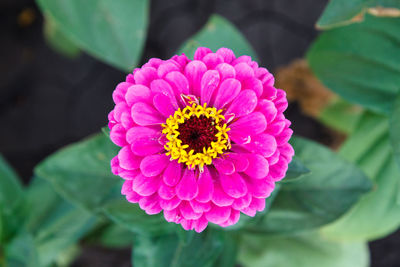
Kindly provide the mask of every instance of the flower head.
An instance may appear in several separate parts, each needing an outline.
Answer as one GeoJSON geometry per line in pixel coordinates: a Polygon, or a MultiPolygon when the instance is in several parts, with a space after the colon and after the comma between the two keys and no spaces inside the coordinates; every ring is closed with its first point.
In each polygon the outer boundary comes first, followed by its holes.
{"type": "Polygon", "coordinates": [[[136,203],[149,214],[156,214],[162,211],[167,221],[181,224],[184,229],[200,232],[206,228],[209,222],[225,227],[235,224],[239,219],[241,213],[252,216],[265,208],[265,200],[274,189],[275,183],[284,177],[294,152],[288,141],[292,134],[289,122],[282,113],[288,107],[285,92],[274,87],[274,78],[265,68],[261,68],[247,56],[236,57],[232,51],[224,47],[213,53],[209,48],[198,48],[192,61],[184,55],[175,56],[168,60],[152,59],[141,68],[137,68],[127,76],[126,81],[119,84],[112,95],[116,106],[109,114],[110,139],[122,148],[111,163],[113,173],[125,179],[122,192],[130,202],[136,203]]]}

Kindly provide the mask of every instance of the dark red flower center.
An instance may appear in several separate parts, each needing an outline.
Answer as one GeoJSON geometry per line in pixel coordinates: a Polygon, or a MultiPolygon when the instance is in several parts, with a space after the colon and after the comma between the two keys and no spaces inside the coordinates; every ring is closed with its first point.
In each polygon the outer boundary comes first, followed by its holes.
{"type": "Polygon", "coordinates": [[[194,116],[179,125],[178,132],[180,133],[179,138],[182,142],[182,144],[190,146],[185,150],[188,152],[193,149],[195,153],[203,153],[203,148],[207,148],[211,146],[211,142],[219,140],[216,136],[218,132],[215,126],[215,122],[213,118],[208,118],[204,115],[198,116],[200,117],[194,116]]]}

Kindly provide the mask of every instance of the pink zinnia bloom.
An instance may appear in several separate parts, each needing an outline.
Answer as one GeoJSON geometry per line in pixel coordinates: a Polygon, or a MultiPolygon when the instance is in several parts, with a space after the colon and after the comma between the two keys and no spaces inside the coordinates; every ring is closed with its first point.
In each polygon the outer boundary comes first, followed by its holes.
{"type": "Polygon", "coordinates": [[[154,58],[127,76],[126,81],[118,84],[113,94],[115,107],[109,114],[110,137],[115,144],[122,147],[117,156],[112,159],[111,165],[113,173],[125,179],[122,192],[130,202],[136,203],[149,214],[156,214],[162,211],[167,221],[181,224],[184,229],[200,232],[206,228],[209,222],[225,227],[235,224],[239,219],[241,212],[249,216],[253,216],[265,208],[265,200],[274,189],[275,183],[284,177],[294,152],[288,141],[292,134],[290,123],[283,114],[288,105],[285,92],[274,87],[274,77],[267,69],[261,68],[248,56],[236,57],[230,49],[222,48],[214,53],[209,48],[198,48],[192,61],[184,55],[175,56],[168,60],[154,58]]]}

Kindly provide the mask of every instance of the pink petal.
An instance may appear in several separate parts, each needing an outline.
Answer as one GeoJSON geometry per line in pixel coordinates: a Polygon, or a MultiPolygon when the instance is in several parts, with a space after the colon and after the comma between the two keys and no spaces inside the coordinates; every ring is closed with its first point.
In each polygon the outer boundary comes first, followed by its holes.
{"type": "Polygon", "coordinates": [[[279,147],[281,155],[285,158],[287,162],[290,162],[295,153],[293,147],[288,143],[287,143],[279,147]]]}
{"type": "Polygon", "coordinates": [[[210,210],[211,209],[211,205],[210,202],[202,203],[197,201],[193,199],[193,200],[190,201],[190,204],[195,212],[200,213],[206,212],[210,210]]]}
{"type": "Polygon", "coordinates": [[[160,205],[164,211],[171,210],[173,210],[178,207],[182,200],[175,196],[171,199],[167,200],[162,198],[160,200],[160,205]]]}
{"type": "Polygon", "coordinates": [[[248,168],[249,164],[248,159],[239,153],[231,153],[227,154],[227,159],[233,163],[235,168],[235,171],[240,172],[242,172],[248,168]]]}
{"type": "Polygon", "coordinates": [[[274,84],[274,78],[273,76],[267,69],[263,68],[258,68],[255,72],[255,76],[259,79],[260,79],[263,84],[264,85],[273,86],[274,84]]]}
{"type": "Polygon", "coordinates": [[[196,180],[195,173],[193,170],[186,169],[179,184],[176,187],[176,192],[178,197],[183,200],[189,200],[193,199],[197,196],[198,192],[198,185],[196,180]]]}
{"type": "Polygon", "coordinates": [[[134,170],[139,168],[140,167],[140,163],[142,159],[142,157],[139,157],[133,154],[129,146],[125,146],[119,151],[118,156],[119,163],[122,168],[129,170],[134,170]]]}
{"type": "Polygon", "coordinates": [[[227,175],[221,174],[220,177],[220,182],[223,189],[228,195],[234,198],[237,198],[242,197],[247,194],[247,187],[245,182],[241,176],[237,173],[233,173],[232,175],[227,175]]]}
{"type": "Polygon", "coordinates": [[[249,161],[249,166],[245,171],[246,174],[254,178],[259,179],[263,178],[267,176],[269,171],[269,166],[268,162],[265,158],[258,154],[247,154],[247,157],[249,161]]]}
{"type": "Polygon", "coordinates": [[[242,145],[251,152],[260,154],[264,157],[268,157],[272,156],[275,152],[277,148],[277,143],[275,139],[272,135],[264,133],[262,134],[256,135],[252,137],[251,142],[247,144],[242,145]]]}
{"type": "Polygon", "coordinates": [[[117,124],[113,126],[113,127],[110,131],[110,138],[112,141],[114,143],[119,146],[125,146],[127,143],[125,138],[126,134],[126,131],[124,127],[120,124],[117,124]]]}
{"type": "Polygon", "coordinates": [[[196,198],[197,201],[205,203],[210,201],[214,192],[214,186],[211,174],[210,173],[208,167],[205,166],[203,172],[199,174],[198,182],[198,186],[199,190],[198,194],[196,198]]]}
{"type": "Polygon", "coordinates": [[[157,72],[155,68],[151,67],[142,67],[141,69],[137,70],[134,74],[134,78],[136,83],[148,86],[150,85],[151,81],[158,78],[157,72]]]}
{"type": "Polygon", "coordinates": [[[234,66],[236,73],[236,79],[242,81],[249,78],[254,77],[254,70],[246,63],[242,62],[242,63],[237,64],[234,66]]]}
{"type": "Polygon", "coordinates": [[[226,63],[231,63],[235,58],[234,52],[231,49],[225,48],[224,47],[219,49],[216,52],[216,54],[220,55],[226,63]]]}
{"type": "Polygon", "coordinates": [[[165,118],[155,109],[151,106],[145,103],[141,102],[140,102],[133,105],[131,110],[131,114],[133,119],[135,123],[142,126],[155,125],[160,124],[165,122],[165,118]]]}
{"type": "Polygon", "coordinates": [[[161,182],[159,187],[158,190],[158,194],[162,199],[169,200],[173,198],[176,194],[175,192],[175,188],[171,187],[170,187],[166,185],[162,182],[161,182]]]}
{"type": "Polygon", "coordinates": [[[276,100],[274,101],[276,106],[279,113],[281,113],[286,110],[286,109],[288,106],[288,104],[286,96],[286,92],[280,89],[278,89],[277,92],[276,100]]]}
{"type": "Polygon", "coordinates": [[[150,215],[158,214],[162,209],[159,204],[157,193],[153,195],[148,197],[145,197],[139,200],[139,205],[141,209],[145,210],[146,213],[150,215]]]}
{"type": "Polygon", "coordinates": [[[215,205],[220,206],[229,206],[233,204],[234,198],[231,197],[225,193],[220,184],[217,180],[215,183],[214,181],[214,192],[212,196],[212,201],[215,205]]]}
{"type": "Polygon", "coordinates": [[[122,82],[117,85],[115,90],[114,91],[112,96],[115,104],[125,101],[125,95],[128,89],[132,84],[127,82],[122,82]]]}
{"type": "Polygon", "coordinates": [[[266,132],[274,136],[276,136],[280,134],[284,129],[286,126],[286,125],[285,121],[275,121],[268,125],[266,132]]]}
{"type": "Polygon", "coordinates": [[[244,196],[240,198],[235,199],[233,204],[232,205],[233,208],[239,210],[241,210],[248,207],[250,205],[252,198],[251,194],[249,193],[244,196]]]}
{"type": "Polygon", "coordinates": [[[208,224],[208,220],[204,217],[206,216],[204,214],[203,216],[196,221],[195,220],[194,226],[195,224],[194,228],[196,232],[200,233],[206,228],[208,224]]]}
{"type": "Polygon", "coordinates": [[[203,62],[195,60],[188,63],[185,68],[185,74],[188,80],[189,84],[191,90],[190,91],[193,95],[200,96],[201,94],[201,81],[204,74],[207,70],[206,66],[203,62]]]}
{"type": "Polygon", "coordinates": [[[268,178],[262,179],[252,179],[251,177],[247,177],[246,181],[248,186],[249,193],[251,193],[253,197],[260,198],[266,198],[270,196],[275,187],[275,183],[269,179],[268,178]]]}
{"type": "Polygon", "coordinates": [[[160,154],[154,154],[156,155],[151,155],[147,156],[141,161],[140,168],[143,174],[144,175],[148,177],[155,176],[161,173],[166,167],[170,161],[169,160],[167,156],[163,154],[159,155],[160,154]]]}
{"type": "Polygon", "coordinates": [[[275,118],[277,114],[277,110],[274,103],[271,101],[264,99],[262,99],[262,100],[258,102],[258,105],[257,110],[263,113],[268,123],[271,123],[275,118]]]}
{"type": "Polygon", "coordinates": [[[163,213],[165,218],[167,222],[174,222],[179,223],[179,222],[181,219],[181,217],[177,210],[178,209],[166,210],[164,209],[163,213]]]}
{"type": "Polygon", "coordinates": [[[139,202],[141,198],[144,198],[138,194],[134,192],[131,192],[133,193],[128,193],[130,194],[126,195],[127,202],[128,201],[132,203],[137,203],[139,202]]]}
{"type": "Polygon", "coordinates": [[[223,80],[230,78],[235,78],[236,74],[236,72],[233,66],[229,64],[225,63],[221,63],[215,68],[219,73],[222,81],[223,80]]]}
{"type": "Polygon", "coordinates": [[[233,113],[235,116],[235,118],[239,118],[243,116],[247,115],[254,111],[257,105],[257,97],[253,90],[244,90],[239,93],[239,94],[234,100],[225,113],[226,114],[233,113]]]}
{"type": "Polygon", "coordinates": [[[227,227],[235,224],[239,221],[240,217],[240,211],[232,209],[231,212],[230,216],[224,223],[220,224],[220,226],[225,227],[227,227]]]}
{"type": "Polygon", "coordinates": [[[232,65],[236,65],[240,63],[244,63],[242,62],[249,64],[251,61],[251,57],[246,55],[241,55],[243,56],[240,56],[233,61],[232,64],[232,65]]]}
{"type": "Polygon", "coordinates": [[[176,160],[172,160],[174,161],[170,161],[163,174],[163,181],[164,181],[166,185],[171,186],[171,187],[176,185],[180,180],[182,175],[182,169],[181,164],[176,160]]]}
{"type": "Polygon", "coordinates": [[[219,64],[224,62],[224,61],[223,57],[215,53],[209,53],[203,57],[202,61],[207,65],[208,69],[213,69],[219,64]]]}
{"type": "Polygon", "coordinates": [[[210,104],[211,99],[214,92],[218,87],[220,80],[219,74],[218,71],[214,70],[208,70],[203,76],[201,80],[201,95],[200,93],[201,99],[201,104],[205,103],[210,104]]]}
{"type": "Polygon", "coordinates": [[[156,192],[159,186],[160,179],[161,178],[157,176],[151,177],[146,177],[142,174],[139,174],[139,175],[135,177],[132,183],[132,189],[137,193],[142,196],[149,196],[156,192]]]}
{"type": "Polygon", "coordinates": [[[126,135],[127,142],[131,144],[131,148],[134,154],[141,156],[145,156],[157,153],[163,150],[163,145],[159,144],[158,140],[161,135],[160,131],[150,128],[146,127],[142,127],[133,127],[129,129],[126,135]]]}
{"type": "Polygon", "coordinates": [[[132,181],[130,180],[126,180],[123,184],[121,189],[121,193],[122,195],[126,195],[133,192],[132,185],[132,181]]]}
{"type": "Polygon", "coordinates": [[[189,83],[185,76],[180,72],[176,71],[168,73],[165,77],[165,80],[169,82],[169,83],[172,87],[175,93],[175,95],[185,94],[189,94],[189,83]]]}
{"type": "Polygon", "coordinates": [[[157,79],[152,82],[150,86],[151,90],[153,93],[154,94],[162,94],[168,97],[169,97],[171,104],[175,109],[178,109],[179,105],[178,107],[177,99],[175,95],[174,91],[169,83],[164,80],[160,79],[157,79]]]}
{"type": "Polygon", "coordinates": [[[181,214],[185,219],[190,220],[194,220],[199,219],[202,215],[202,213],[196,213],[193,209],[188,201],[184,201],[179,205],[179,209],[181,213],[181,214]]]}
{"type": "Polygon", "coordinates": [[[287,143],[291,137],[293,133],[293,130],[289,128],[286,128],[279,136],[278,135],[276,139],[278,146],[279,146],[283,145],[287,143]]]}
{"type": "Polygon", "coordinates": [[[135,103],[140,102],[150,102],[151,100],[150,95],[151,97],[151,94],[150,89],[146,86],[138,84],[139,85],[133,85],[129,87],[125,96],[125,99],[128,105],[131,106],[135,103]]]}
{"type": "Polygon", "coordinates": [[[180,222],[181,225],[184,230],[188,231],[193,229],[194,227],[193,220],[187,220],[184,218],[182,218],[182,220],[180,222]]]}
{"type": "Polygon", "coordinates": [[[228,133],[229,137],[235,142],[239,144],[242,144],[250,141],[249,136],[256,135],[263,132],[267,128],[267,123],[265,118],[263,114],[259,112],[254,112],[248,115],[243,116],[229,126],[230,130],[228,133]]]}
{"type": "Polygon", "coordinates": [[[271,166],[277,163],[280,157],[280,152],[278,148],[273,155],[269,157],[268,157],[267,161],[268,160],[270,166],[271,166]]]}
{"type": "Polygon", "coordinates": [[[213,161],[213,164],[216,168],[220,174],[224,174],[229,175],[234,173],[235,172],[235,168],[234,163],[226,159],[218,158],[213,161]]]}
{"type": "Polygon", "coordinates": [[[201,47],[197,48],[197,49],[194,54],[194,60],[202,60],[205,55],[209,53],[212,53],[212,50],[206,47],[201,47]]]}
{"type": "Polygon", "coordinates": [[[224,80],[221,84],[216,94],[214,105],[217,109],[219,109],[223,107],[229,103],[237,97],[241,89],[241,85],[239,81],[235,79],[231,78],[224,80]]]}
{"type": "Polygon", "coordinates": [[[173,115],[176,110],[172,104],[170,99],[168,96],[158,93],[153,98],[153,104],[156,109],[166,118],[170,116],[171,115],[173,115]]]}
{"type": "Polygon", "coordinates": [[[288,167],[288,162],[282,157],[280,157],[278,162],[270,167],[270,174],[274,181],[279,181],[284,178],[285,175],[288,167]]]}
{"type": "Polygon", "coordinates": [[[257,96],[257,97],[261,97],[261,96],[263,92],[263,86],[262,82],[258,79],[254,77],[247,79],[242,82],[242,87],[245,89],[249,89],[255,92],[257,96]]]}
{"type": "Polygon", "coordinates": [[[221,207],[214,205],[213,205],[210,211],[206,212],[206,214],[205,215],[208,221],[216,224],[220,224],[226,221],[229,217],[231,213],[231,207],[221,207]]]}
{"type": "Polygon", "coordinates": [[[157,70],[158,77],[162,78],[167,74],[170,72],[175,71],[180,71],[180,66],[176,62],[172,60],[167,60],[169,61],[165,61],[161,64],[159,66],[157,70]]]}
{"type": "Polygon", "coordinates": [[[114,108],[114,118],[117,122],[121,122],[121,116],[126,113],[130,114],[128,105],[124,102],[121,102],[117,104],[116,105],[114,108]]]}

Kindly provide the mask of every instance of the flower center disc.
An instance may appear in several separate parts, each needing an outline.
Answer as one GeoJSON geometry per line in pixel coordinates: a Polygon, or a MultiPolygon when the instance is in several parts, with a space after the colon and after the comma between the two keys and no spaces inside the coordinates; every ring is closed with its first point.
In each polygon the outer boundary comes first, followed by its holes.
{"type": "Polygon", "coordinates": [[[179,109],[167,119],[165,124],[162,124],[163,130],[163,134],[165,134],[168,141],[164,147],[167,150],[166,155],[170,155],[172,159],[178,160],[179,163],[185,163],[192,168],[198,165],[201,170],[204,165],[208,165],[212,163],[212,159],[221,156],[230,146],[229,139],[227,133],[230,129],[228,128],[223,115],[221,115],[222,111],[212,107],[207,107],[207,104],[202,105],[194,104],[191,106],[186,106],[183,110],[179,109]]]}
{"type": "Polygon", "coordinates": [[[211,147],[211,143],[216,141],[219,139],[215,136],[218,132],[217,128],[216,130],[214,119],[210,117],[208,118],[203,115],[199,117],[193,116],[178,126],[179,138],[183,144],[189,146],[186,150],[189,152],[192,148],[194,151],[194,153],[199,153],[203,152],[203,148],[207,148],[211,147]]]}

